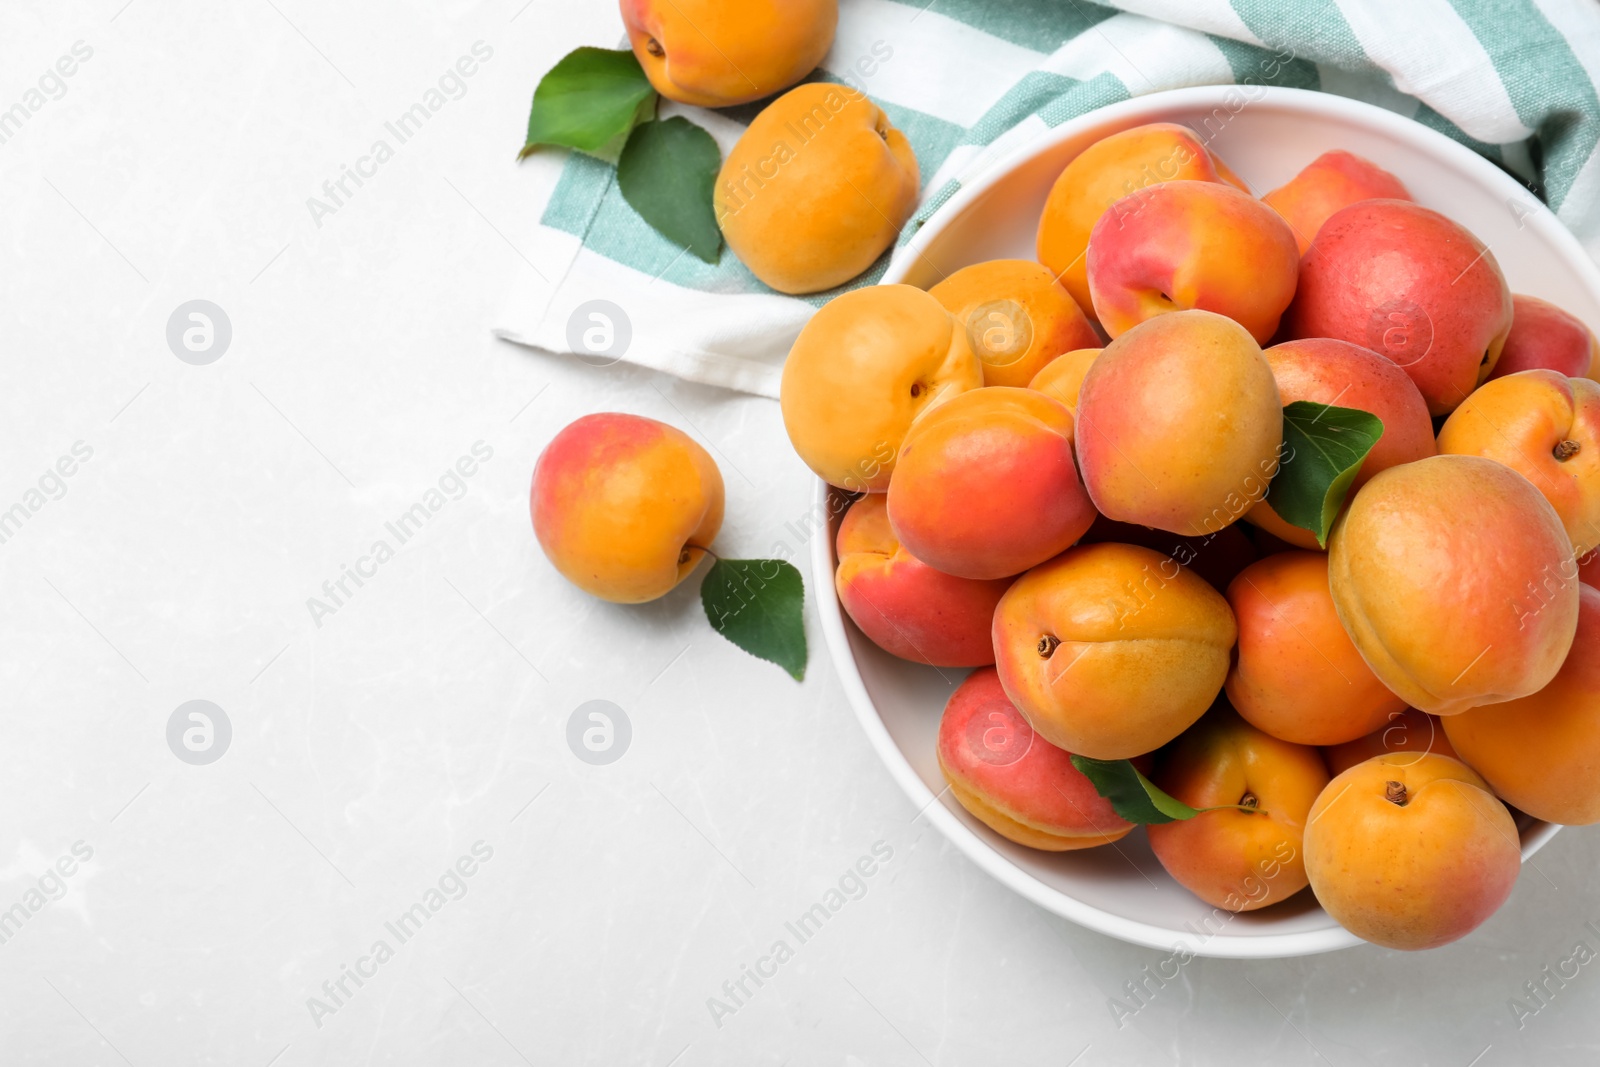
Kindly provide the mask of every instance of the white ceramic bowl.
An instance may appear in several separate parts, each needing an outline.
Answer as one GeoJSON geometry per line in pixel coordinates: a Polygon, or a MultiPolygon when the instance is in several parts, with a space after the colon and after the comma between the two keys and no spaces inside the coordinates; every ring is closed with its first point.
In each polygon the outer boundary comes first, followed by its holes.
{"type": "MultiPolygon", "coordinates": [[[[1333,95],[1290,89],[1254,88],[1248,101],[1235,86],[1171,90],[1109,106],[1057,127],[968,185],[939,210],[897,254],[883,280],[927,287],[964,265],[996,258],[1034,258],[1037,220],[1053,180],[1080,151],[1104,136],[1151,121],[1180,122],[1196,130],[1258,194],[1276,188],[1322,152],[1340,147],[1369,158],[1400,177],[1417,201],[1462,223],[1490,246],[1514,290],[1546,298],[1600,327],[1600,273],[1568,231],[1513,178],[1451,139],[1391,112],[1333,95]]],[[[1037,905],[1089,928],[1133,943],[1215,957],[1258,958],[1307,955],[1361,943],[1322,911],[1308,890],[1263,912],[1233,916],[1213,911],[1174,882],[1155,860],[1141,832],[1108,847],[1053,855],[1007,842],[965,812],[946,790],[934,753],[937,728],[946,697],[967,673],[912,665],[878,649],[845,617],[833,589],[835,519],[827,485],[819,483],[815,500],[830,536],[813,538],[813,584],[828,645],[859,720],[881,758],[921,814],[987,873],[1037,905]]],[[[1524,818],[1519,823],[1524,861],[1552,837],[1559,827],[1524,818]]]]}

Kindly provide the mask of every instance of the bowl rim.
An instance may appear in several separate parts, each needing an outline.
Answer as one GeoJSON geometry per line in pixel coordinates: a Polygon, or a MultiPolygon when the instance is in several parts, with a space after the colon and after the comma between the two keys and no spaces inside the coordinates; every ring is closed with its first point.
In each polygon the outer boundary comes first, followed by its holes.
{"type": "MultiPolygon", "coordinates": [[[[1320,930],[1278,933],[1223,932],[1200,938],[1102,910],[1049,885],[1012,862],[940,800],[947,790],[931,791],[894,741],[876,708],[855,659],[832,576],[836,567],[831,487],[819,478],[814,484],[813,501],[819,532],[812,540],[810,560],[819,616],[834,666],[857,719],[882,762],[918,811],[913,820],[924,817],[970,860],[1004,886],[1047,911],[1095,931],[1133,944],[1215,958],[1257,959],[1305,956],[1366,944],[1337,924],[1320,930]]],[[[1412,140],[1447,164],[1470,172],[1487,187],[1528,208],[1519,218],[1558,250],[1586,287],[1600,299],[1600,271],[1571,232],[1519,182],[1467,147],[1407,117],[1361,101],[1317,91],[1271,86],[1252,86],[1258,93],[1248,104],[1347,120],[1412,140]]],[[[880,284],[902,283],[924,250],[1002,179],[1028,160],[1095,127],[1158,121],[1171,110],[1220,106],[1243,89],[1234,83],[1159,91],[1098,108],[1068,121],[997,159],[940,206],[893,256],[880,284]]],[[[1524,864],[1561,829],[1559,825],[1537,821],[1522,836],[1521,851],[1524,864]]]]}

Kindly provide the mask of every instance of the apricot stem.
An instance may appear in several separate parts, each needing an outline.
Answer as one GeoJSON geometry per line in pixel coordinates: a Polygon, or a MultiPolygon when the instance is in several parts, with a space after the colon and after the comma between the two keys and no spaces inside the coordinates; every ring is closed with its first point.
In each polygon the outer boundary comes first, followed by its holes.
{"type": "Polygon", "coordinates": [[[720,561],[720,557],[712,550],[706,547],[690,543],[685,543],[680,553],[678,564],[681,565],[688,562],[691,552],[697,550],[702,552],[716,560],[720,561]]]}
{"type": "Polygon", "coordinates": [[[646,43],[646,50],[651,55],[659,58],[664,56],[664,50],[661,44],[653,37],[648,37],[646,43]]]}
{"type": "Polygon", "coordinates": [[[1388,780],[1386,784],[1385,799],[1398,806],[1405,807],[1409,799],[1405,785],[1399,781],[1388,780]]]}
{"type": "Polygon", "coordinates": [[[1246,810],[1253,810],[1257,808],[1259,801],[1253,792],[1247,790],[1240,799],[1239,803],[1239,807],[1246,810]]]}
{"type": "Polygon", "coordinates": [[[1038,654],[1041,659],[1048,659],[1061,644],[1060,639],[1052,635],[1042,635],[1037,645],[1037,650],[1038,654]]]}
{"type": "Polygon", "coordinates": [[[1573,439],[1565,439],[1555,445],[1552,452],[1555,459],[1563,462],[1578,454],[1581,449],[1581,442],[1573,439]]]}

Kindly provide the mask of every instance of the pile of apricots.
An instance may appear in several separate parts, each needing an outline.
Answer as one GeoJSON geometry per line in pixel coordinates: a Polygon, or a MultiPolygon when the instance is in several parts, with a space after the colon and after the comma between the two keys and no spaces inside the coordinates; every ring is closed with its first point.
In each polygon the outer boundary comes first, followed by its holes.
{"type": "MultiPolygon", "coordinates": [[[[781,415],[798,456],[838,492],[836,593],[861,633],[892,655],[940,668],[974,668],[944,706],[936,753],[953,795],[978,820],[1019,845],[1057,852],[1112,844],[1135,830],[1072,760],[1126,761],[1198,815],[1146,826],[1151,850],[1174,879],[1211,906],[1236,912],[1269,908],[1309,888],[1334,919],[1368,942],[1406,950],[1440,946],[1473,931],[1507,899],[1521,866],[1517,813],[1558,824],[1600,823],[1600,343],[1577,317],[1535,296],[1512,294],[1491,250],[1459,223],[1414,203],[1404,183],[1369,160],[1331,150],[1260,199],[1186,126],[1154,124],[1121,131],[1085,149],[1060,174],[1041,213],[1035,259],[975,263],[925,291],[901,284],[858,288],[823,304],[800,333],[782,373],[781,415]],[[1354,474],[1326,540],[1277,513],[1267,492],[1287,461],[1284,407],[1302,401],[1369,412],[1383,431],[1354,474]]],[[[833,45],[838,0],[620,0],[633,52],[660,95],[686,104],[725,108],[773,96],[725,158],[714,188],[715,215],[730,248],[764,283],[783,293],[815,293],[847,283],[880,258],[914,211],[921,179],[915,154],[881,108],[849,84],[801,82],[833,45]]],[[[529,503],[539,544],[566,579],[603,599],[631,604],[663,596],[694,572],[722,523],[725,487],[714,460],[682,431],[636,415],[597,413],[567,426],[539,457],[529,503]]]]}
{"type": "Polygon", "coordinates": [[[1578,318],[1536,297],[1512,294],[1491,250],[1459,223],[1415,203],[1397,177],[1350,153],[1332,150],[1259,199],[1187,127],[1155,123],[1110,135],[1079,154],[1055,181],[1038,224],[1037,259],[974,263],[925,291],[904,284],[863,287],[826,302],[801,331],[782,373],[781,412],[798,456],[838,491],[836,590],[863,635],[894,656],[942,668],[977,668],[951,694],[938,731],[938,759],[955,798],[999,835],[1031,848],[1061,851],[1107,845],[1134,831],[1069,757],[1127,761],[1200,815],[1147,827],[1151,850],[1174,879],[1210,905],[1236,912],[1270,907],[1306,889],[1350,932],[1402,950],[1441,946],[1477,928],[1509,895],[1521,865],[1517,812],[1563,825],[1600,822],[1600,590],[1592,552],[1600,542],[1600,346],[1578,318]],[[1383,434],[1359,466],[1325,542],[1274,512],[1266,492],[1285,461],[1284,407],[1298,400],[1361,410],[1379,418],[1383,434]]]}

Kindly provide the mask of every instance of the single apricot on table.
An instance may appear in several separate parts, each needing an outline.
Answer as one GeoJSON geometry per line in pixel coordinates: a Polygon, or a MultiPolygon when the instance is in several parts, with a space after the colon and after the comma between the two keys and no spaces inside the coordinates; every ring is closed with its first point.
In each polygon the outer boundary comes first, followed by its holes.
{"type": "Polygon", "coordinates": [[[635,55],[654,88],[669,100],[710,108],[729,107],[763,98],[797,83],[818,65],[833,43],[838,15],[838,0],[742,0],[733,4],[709,0],[620,0],[621,14],[635,55]]]}
{"type": "Polygon", "coordinates": [[[1311,810],[1304,837],[1305,865],[1314,894],[1327,912],[1346,929],[1372,943],[1393,949],[1416,950],[1438,947],[1466,935],[1488,918],[1509,897],[1520,868],[1520,845],[1514,820],[1483,778],[1461,761],[1438,754],[1394,753],[1373,758],[1338,775],[1324,789],[1311,810]]]}
{"type": "Polygon", "coordinates": [[[807,294],[834,288],[866,271],[892,243],[914,210],[921,176],[913,149],[903,133],[891,126],[885,111],[855,88],[818,81],[799,86],[775,100],[757,115],[728,153],[713,189],[714,214],[730,249],[761,282],[784,294],[807,294]]]}
{"type": "Polygon", "coordinates": [[[1124,759],[1153,751],[1189,727],[1209,708],[1222,688],[1237,630],[1226,600],[1199,577],[1158,552],[1127,545],[1099,544],[1076,547],[1022,575],[1009,589],[996,609],[993,625],[996,665],[1003,688],[1036,732],[1051,744],[1094,759],[1124,759]]]}
{"type": "Polygon", "coordinates": [[[608,601],[637,604],[666,594],[694,570],[722,525],[725,486],[715,463],[701,446],[678,429],[649,418],[621,413],[596,413],[579,418],[559,432],[541,453],[533,472],[530,499],[532,523],[541,548],[560,573],[577,587],[608,601]]]}
{"type": "Polygon", "coordinates": [[[994,663],[991,629],[994,610],[1009,584],[1008,580],[979,581],[945,574],[916,559],[898,542],[889,523],[886,493],[871,493],[856,499],[844,516],[837,535],[838,564],[834,582],[843,608],[861,631],[878,646],[901,658],[938,667],[967,667],[994,663]]]}
{"type": "Polygon", "coordinates": [[[834,486],[853,492],[885,492],[903,439],[917,417],[955,395],[982,385],[981,364],[969,347],[966,334],[939,303],[924,291],[909,285],[878,285],[847,292],[823,305],[803,327],[786,360],[781,377],[780,405],[785,427],[797,454],[817,475],[834,486]]]}
{"type": "Polygon", "coordinates": [[[928,290],[968,332],[969,343],[984,365],[984,385],[1026,387],[1039,371],[1062,353],[1100,344],[1098,336],[1080,308],[1049,270],[1036,262],[1022,260],[996,260],[973,264],[956,271],[928,290]]]}
{"type": "Polygon", "coordinates": [[[1127,835],[1133,828],[1071,763],[1070,754],[1040,739],[1006,696],[992,667],[973,672],[951,695],[940,722],[937,747],[938,763],[957,800],[975,817],[1010,841],[1043,850],[1068,851],[1110,843],[1127,835]]]}
{"type": "Polygon", "coordinates": [[[1224,705],[1218,705],[1159,756],[1154,783],[1174,798],[1197,809],[1214,808],[1190,819],[1150,825],[1147,830],[1153,852],[1171,876],[1209,905],[1235,912],[1258,910],[1291,896],[1307,886],[1301,839],[1309,812],[1329,777],[1317,749],[1280,740],[1250,725],[1224,705]]]}
{"type": "Polygon", "coordinates": [[[1301,551],[1273,554],[1243,570],[1226,590],[1239,630],[1238,645],[1225,687],[1230,701],[1244,719],[1274,737],[1297,744],[1319,746],[1350,742],[1379,728],[1407,704],[1385,687],[1367,666],[1341,624],[1330,590],[1328,556],[1318,552],[1301,551]]]}

